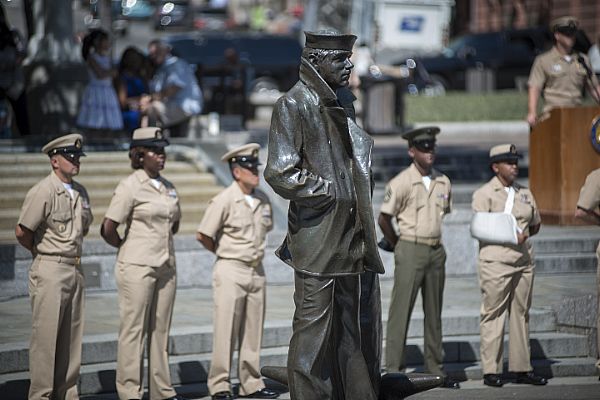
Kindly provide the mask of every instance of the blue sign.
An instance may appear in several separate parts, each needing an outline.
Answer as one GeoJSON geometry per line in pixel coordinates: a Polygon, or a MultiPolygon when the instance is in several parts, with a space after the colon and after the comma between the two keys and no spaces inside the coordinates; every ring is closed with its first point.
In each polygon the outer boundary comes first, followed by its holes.
{"type": "Polygon", "coordinates": [[[404,16],[401,21],[400,27],[400,31],[409,32],[420,32],[422,31],[425,20],[424,16],[420,15],[415,15],[413,16],[404,16]]]}

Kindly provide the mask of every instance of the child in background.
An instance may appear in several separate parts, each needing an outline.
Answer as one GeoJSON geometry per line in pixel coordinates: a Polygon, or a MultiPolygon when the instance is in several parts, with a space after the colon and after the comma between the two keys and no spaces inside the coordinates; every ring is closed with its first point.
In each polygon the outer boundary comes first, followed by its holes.
{"type": "Polygon", "coordinates": [[[82,55],[89,68],[90,80],[83,94],[77,121],[78,126],[85,129],[106,130],[123,130],[123,121],[120,106],[112,82],[115,72],[112,68],[110,57],[110,43],[108,33],[103,30],[98,29],[91,32],[83,38],[82,55]]]}

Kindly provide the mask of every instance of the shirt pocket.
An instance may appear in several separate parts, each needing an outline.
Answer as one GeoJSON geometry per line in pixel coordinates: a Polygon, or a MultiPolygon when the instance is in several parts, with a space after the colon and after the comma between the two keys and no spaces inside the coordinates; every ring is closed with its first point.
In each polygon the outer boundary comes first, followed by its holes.
{"type": "Polygon", "coordinates": [[[240,233],[245,231],[252,227],[252,221],[251,217],[247,216],[233,216],[229,224],[232,231],[232,232],[236,233],[240,233]]]}
{"type": "Polygon", "coordinates": [[[449,206],[449,198],[448,194],[441,192],[437,192],[439,193],[434,193],[434,194],[436,198],[436,205],[439,211],[443,214],[448,210],[449,206]]]}
{"type": "Polygon", "coordinates": [[[72,229],[72,213],[69,211],[56,211],[58,212],[53,212],[50,218],[52,227],[59,235],[64,236],[70,236],[72,229]]]}

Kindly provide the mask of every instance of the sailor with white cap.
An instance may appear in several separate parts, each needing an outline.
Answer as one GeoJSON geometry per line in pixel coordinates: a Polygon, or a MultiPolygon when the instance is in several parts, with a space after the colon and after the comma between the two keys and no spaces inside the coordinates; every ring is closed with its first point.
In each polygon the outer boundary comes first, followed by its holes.
{"type": "Polygon", "coordinates": [[[541,218],[532,192],[527,188],[517,183],[519,155],[514,144],[502,144],[491,147],[489,155],[490,166],[495,175],[492,179],[474,192],[472,200],[472,208],[474,212],[503,212],[512,214],[516,220],[518,228],[518,244],[499,244],[479,241],[478,274],[482,298],[480,325],[480,349],[484,385],[496,387],[502,386],[506,381],[502,375],[505,320],[509,318],[509,372],[514,375],[515,383],[542,385],[547,384],[547,379],[534,374],[530,361],[529,320],[535,264],[531,244],[528,238],[538,233],[541,225],[541,218]]]}
{"type": "Polygon", "coordinates": [[[88,195],[84,187],[72,179],[79,173],[81,156],[85,156],[82,149],[82,136],[78,134],[69,134],[51,141],[42,148],[42,152],[50,157],[52,172],[28,191],[15,229],[17,240],[32,253],[33,259],[29,274],[29,289],[31,301],[33,322],[29,354],[31,384],[29,391],[29,399],[78,398],[77,389],[81,359],[81,352],[83,328],[84,278],[81,266],[82,242],[93,219],[88,195]]]}
{"type": "Polygon", "coordinates": [[[272,229],[272,210],[268,197],[258,189],[259,181],[258,169],[259,163],[258,154],[260,147],[257,143],[250,143],[227,152],[220,160],[229,163],[234,182],[210,201],[197,231],[197,238],[206,248],[217,256],[213,271],[214,309],[213,322],[213,354],[207,383],[212,399],[233,399],[230,377],[231,365],[235,342],[239,343],[238,377],[240,381],[240,396],[255,398],[277,398],[279,393],[266,388],[260,374],[260,356],[265,308],[265,276],[262,262],[266,244],[266,233],[272,229]]]}

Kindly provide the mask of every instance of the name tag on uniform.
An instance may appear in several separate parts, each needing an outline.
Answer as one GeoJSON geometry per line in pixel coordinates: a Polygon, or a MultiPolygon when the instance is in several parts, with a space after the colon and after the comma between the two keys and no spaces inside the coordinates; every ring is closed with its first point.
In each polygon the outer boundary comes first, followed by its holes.
{"type": "Polygon", "coordinates": [[[176,199],[177,197],[177,193],[175,189],[169,189],[169,191],[167,193],[169,197],[176,199]]]}
{"type": "Polygon", "coordinates": [[[520,193],[520,201],[527,204],[531,204],[531,202],[527,194],[522,193],[521,195],[520,193]]]}

